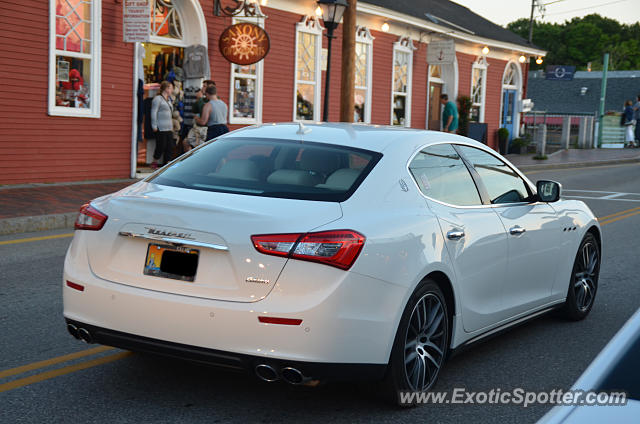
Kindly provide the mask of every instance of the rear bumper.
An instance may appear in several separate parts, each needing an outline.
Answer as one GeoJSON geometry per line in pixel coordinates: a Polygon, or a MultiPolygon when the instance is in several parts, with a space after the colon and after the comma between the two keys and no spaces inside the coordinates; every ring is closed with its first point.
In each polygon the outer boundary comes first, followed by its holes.
{"type": "Polygon", "coordinates": [[[64,317],[71,322],[81,323],[83,328],[99,328],[96,340],[100,343],[136,350],[136,346],[126,345],[131,342],[146,341],[144,350],[163,354],[167,347],[180,347],[173,356],[184,357],[188,351],[196,354],[194,360],[203,357],[208,362],[216,363],[215,357],[232,357],[231,366],[249,369],[253,363],[246,358],[259,358],[262,363],[279,363],[322,364],[340,369],[335,375],[341,375],[345,369],[367,364],[381,370],[387,365],[397,326],[404,304],[405,288],[352,272],[345,272],[329,266],[299,261],[289,261],[272,291],[265,299],[255,302],[235,302],[207,299],[146,289],[109,281],[97,277],[89,267],[85,250],[73,242],[66,257],[63,278],[64,317]],[[262,323],[258,320],[260,316],[302,319],[301,325],[283,325],[262,323]],[[83,292],[67,287],[66,280],[84,286],[83,292]]]}
{"type": "Polygon", "coordinates": [[[334,381],[347,380],[378,380],[383,378],[386,370],[386,364],[323,363],[318,363],[286,360],[241,354],[165,341],[112,330],[82,323],[74,320],[66,319],[67,323],[86,330],[90,333],[93,342],[128,350],[156,354],[183,360],[228,368],[253,374],[256,367],[261,364],[270,365],[279,375],[284,367],[291,367],[297,369],[306,377],[310,379],[325,379],[334,381]]]}

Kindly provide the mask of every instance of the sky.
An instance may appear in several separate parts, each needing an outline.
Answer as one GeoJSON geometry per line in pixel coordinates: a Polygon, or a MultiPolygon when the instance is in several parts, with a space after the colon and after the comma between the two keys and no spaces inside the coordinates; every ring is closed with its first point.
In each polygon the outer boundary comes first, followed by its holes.
{"type": "MultiPolygon", "coordinates": [[[[597,13],[603,16],[615,19],[622,23],[631,24],[640,21],[640,0],[537,0],[537,4],[545,4],[546,13],[542,21],[552,23],[561,23],[576,17],[581,17],[593,13],[597,13]]],[[[529,19],[531,11],[531,0],[475,0],[451,0],[467,7],[476,13],[495,23],[503,26],[522,17],[529,19]]],[[[540,12],[536,9],[536,16],[539,21],[540,12]]]]}

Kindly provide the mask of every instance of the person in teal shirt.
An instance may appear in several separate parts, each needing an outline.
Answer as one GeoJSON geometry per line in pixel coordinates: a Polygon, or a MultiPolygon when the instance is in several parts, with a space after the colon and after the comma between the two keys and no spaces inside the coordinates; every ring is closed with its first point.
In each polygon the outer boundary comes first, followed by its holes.
{"type": "Polygon", "coordinates": [[[443,93],[440,97],[440,102],[444,105],[444,109],[442,117],[443,123],[443,132],[456,133],[458,126],[458,111],[456,106],[454,102],[448,100],[448,95],[443,93]]]}

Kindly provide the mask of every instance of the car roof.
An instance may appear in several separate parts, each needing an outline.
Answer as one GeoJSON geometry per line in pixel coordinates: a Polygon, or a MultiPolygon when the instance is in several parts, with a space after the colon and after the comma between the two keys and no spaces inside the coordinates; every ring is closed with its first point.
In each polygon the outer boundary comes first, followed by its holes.
{"type": "Polygon", "coordinates": [[[462,142],[486,148],[484,144],[462,136],[436,131],[413,129],[400,127],[364,124],[342,123],[326,123],[322,122],[306,123],[269,123],[240,128],[220,138],[249,137],[307,141],[333,144],[365,149],[378,152],[382,152],[393,143],[405,143],[425,145],[446,142],[462,142]]]}

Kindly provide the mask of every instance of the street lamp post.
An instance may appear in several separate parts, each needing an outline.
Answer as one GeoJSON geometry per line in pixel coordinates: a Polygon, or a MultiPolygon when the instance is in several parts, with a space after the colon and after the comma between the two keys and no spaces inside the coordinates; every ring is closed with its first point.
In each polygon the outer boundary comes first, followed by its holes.
{"type": "Polygon", "coordinates": [[[330,73],[331,67],[331,51],[332,39],[336,37],[332,34],[337,27],[348,4],[346,0],[317,0],[317,4],[321,8],[323,21],[324,25],[327,30],[328,45],[327,52],[327,67],[325,81],[325,89],[323,113],[323,121],[328,122],[330,73]]]}

